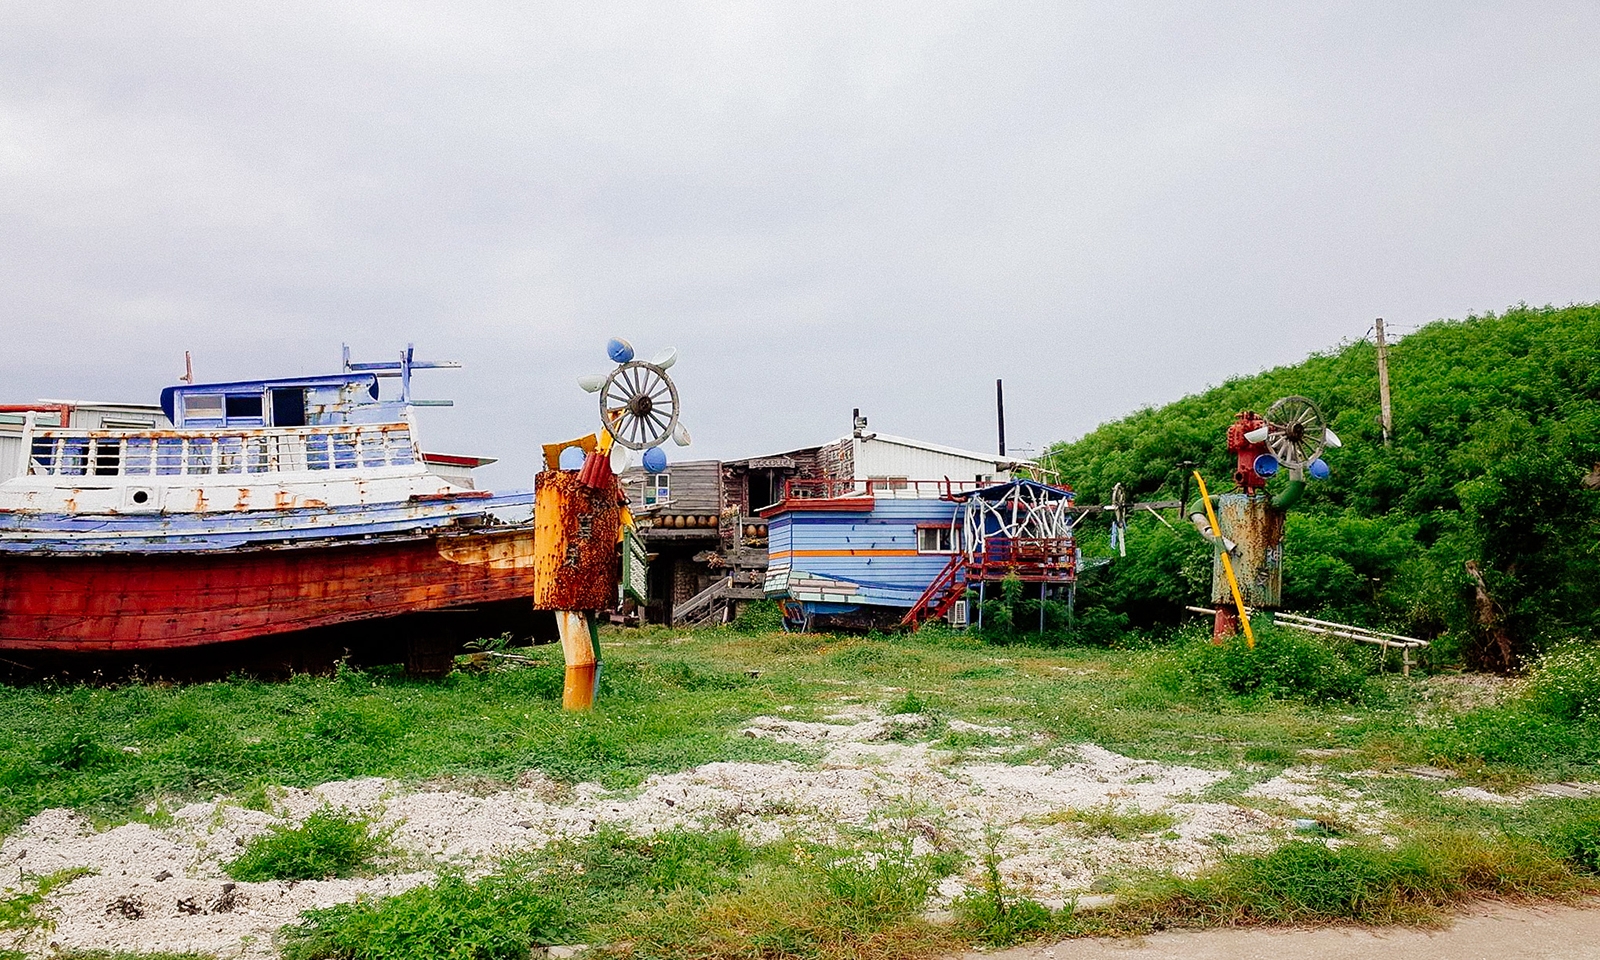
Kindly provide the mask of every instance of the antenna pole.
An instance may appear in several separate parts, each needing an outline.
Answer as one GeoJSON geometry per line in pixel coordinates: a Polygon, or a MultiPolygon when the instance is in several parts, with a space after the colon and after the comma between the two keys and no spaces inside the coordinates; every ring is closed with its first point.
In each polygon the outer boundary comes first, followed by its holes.
{"type": "Polygon", "coordinates": [[[192,385],[194,381],[191,353],[187,349],[185,352],[185,374],[183,378],[183,382],[192,385]]]}
{"type": "Polygon", "coordinates": [[[1006,454],[1005,423],[1004,410],[1003,383],[1002,379],[996,379],[996,395],[998,430],[998,454],[1003,458],[1006,454]]]}
{"type": "Polygon", "coordinates": [[[1375,325],[1380,398],[1382,438],[1386,448],[1390,445],[1392,433],[1392,412],[1388,362],[1388,348],[1385,332],[1384,319],[1376,318],[1375,325]]]}

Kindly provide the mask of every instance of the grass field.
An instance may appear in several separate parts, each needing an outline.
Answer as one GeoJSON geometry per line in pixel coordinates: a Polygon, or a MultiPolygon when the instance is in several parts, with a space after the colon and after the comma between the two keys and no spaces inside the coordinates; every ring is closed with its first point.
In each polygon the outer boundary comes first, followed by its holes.
{"type": "MultiPolygon", "coordinates": [[[[984,877],[982,855],[896,844],[890,831],[842,845],[799,836],[765,844],[716,830],[642,839],[614,831],[527,852],[486,873],[451,875],[399,897],[319,912],[283,935],[282,950],[291,957],[523,956],[532,942],[606,943],[618,954],[641,957],[919,957],[977,942],[1183,924],[1425,920],[1468,896],[1561,897],[1595,889],[1600,801],[1557,797],[1490,804],[1451,793],[1465,785],[1509,795],[1533,783],[1600,780],[1600,725],[1592,718],[1555,716],[1472,678],[1377,675],[1360,652],[1337,653],[1269,635],[1260,652],[1218,651],[1192,637],[1144,650],[991,646],[964,635],[927,631],[915,637],[856,637],[652,629],[607,635],[599,709],[585,716],[560,711],[560,650],[534,648],[530,664],[480,658],[438,683],[411,682],[395,672],[351,672],[288,681],[0,688],[0,831],[52,806],[77,809],[101,825],[162,818],[182,802],[231,794],[241,806],[270,807],[272,790],[374,775],[408,783],[510,784],[531,768],[567,783],[594,781],[614,790],[718,760],[814,765],[817,750],[739,733],[754,716],[818,722],[839,713],[919,715],[908,737],[931,745],[946,766],[973,760],[1049,765],[1083,742],[1138,759],[1222,772],[1200,799],[1292,815],[1283,801],[1251,791],[1288,770],[1311,768],[1384,811],[1381,824],[1322,815],[1315,840],[1283,835],[1276,851],[1224,856],[1198,876],[1105,876],[1095,890],[1118,894],[1114,906],[1077,914],[1030,902],[990,872],[942,915],[925,913],[945,876],[984,877]],[[452,954],[442,946],[471,926],[483,935],[452,954]],[[514,914],[519,920],[502,929],[483,918],[514,914]],[[408,935],[435,953],[402,950],[408,935]]],[[[1078,836],[1158,844],[1172,817],[1105,807],[1054,811],[1039,823],[1078,836]]],[[[0,933],[38,923],[39,886],[20,883],[4,893],[0,933]]]]}

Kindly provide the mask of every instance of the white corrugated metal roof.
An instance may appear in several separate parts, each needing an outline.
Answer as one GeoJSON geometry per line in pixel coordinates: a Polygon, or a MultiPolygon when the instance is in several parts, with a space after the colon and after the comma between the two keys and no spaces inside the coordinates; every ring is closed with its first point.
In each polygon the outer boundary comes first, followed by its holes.
{"type": "Polygon", "coordinates": [[[1003,456],[996,453],[975,452],[928,442],[873,432],[863,434],[862,439],[866,441],[877,441],[995,464],[997,467],[1020,466],[1036,466],[1035,462],[1027,459],[1003,456]]]}
{"type": "MultiPolygon", "coordinates": [[[[864,441],[876,441],[993,464],[1002,469],[1019,466],[1032,467],[1037,466],[1036,462],[1028,459],[1004,456],[994,453],[970,451],[934,443],[875,432],[867,432],[860,437],[864,441]]],[[[852,434],[847,434],[828,443],[791,448],[777,453],[726,461],[730,463],[740,463],[752,460],[773,458],[809,450],[815,450],[825,446],[854,439],[852,434]]]]}

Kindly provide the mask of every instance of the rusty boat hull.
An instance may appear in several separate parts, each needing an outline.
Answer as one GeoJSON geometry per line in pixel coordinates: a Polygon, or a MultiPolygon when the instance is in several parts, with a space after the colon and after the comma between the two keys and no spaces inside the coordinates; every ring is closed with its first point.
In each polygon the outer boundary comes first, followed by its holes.
{"type": "Polygon", "coordinates": [[[267,670],[312,668],[343,655],[370,662],[405,662],[417,673],[439,673],[464,640],[509,632],[521,639],[553,636],[554,623],[535,611],[534,525],[523,523],[497,527],[291,543],[189,553],[0,554],[0,657],[12,668],[116,671],[138,666],[158,673],[191,672],[209,662],[247,669],[259,661],[267,670]]]}

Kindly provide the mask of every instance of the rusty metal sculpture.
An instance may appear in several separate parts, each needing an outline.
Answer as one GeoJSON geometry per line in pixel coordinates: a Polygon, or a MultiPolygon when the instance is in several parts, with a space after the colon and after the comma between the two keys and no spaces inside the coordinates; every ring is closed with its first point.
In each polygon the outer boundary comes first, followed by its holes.
{"type": "Polygon", "coordinates": [[[1324,480],[1330,471],[1321,454],[1327,448],[1341,445],[1315,403],[1301,396],[1288,396],[1274,403],[1264,416],[1249,410],[1240,412],[1227,431],[1228,451],[1236,455],[1235,492],[1209,497],[1201,481],[1202,499],[1190,508],[1189,516],[1201,533],[1213,542],[1212,607],[1216,610],[1213,637],[1218,642],[1244,627],[1250,639],[1248,609],[1274,610],[1281,605],[1283,532],[1286,513],[1303,495],[1307,479],[1324,480]],[[1290,484],[1274,498],[1265,494],[1268,481],[1281,473],[1287,474],[1290,484]]]}
{"type": "Polygon", "coordinates": [[[633,519],[618,474],[626,465],[631,451],[641,451],[644,467],[655,474],[666,470],[667,458],[659,446],[670,437],[681,446],[689,444],[689,435],[678,419],[678,391],[666,371],[676,360],[676,350],[668,349],[649,362],[636,361],[631,343],[617,338],[607,343],[607,355],[619,365],[611,373],[581,377],[578,385],[601,396],[601,429],[591,436],[545,447],[546,468],[536,479],[536,608],[555,612],[565,660],[564,709],[585,711],[593,707],[602,666],[596,615],[630,594],[641,601],[644,555],[632,533],[633,519]]]}

